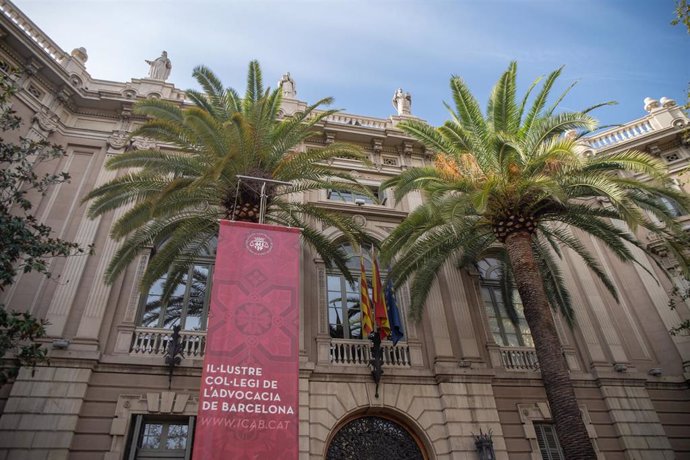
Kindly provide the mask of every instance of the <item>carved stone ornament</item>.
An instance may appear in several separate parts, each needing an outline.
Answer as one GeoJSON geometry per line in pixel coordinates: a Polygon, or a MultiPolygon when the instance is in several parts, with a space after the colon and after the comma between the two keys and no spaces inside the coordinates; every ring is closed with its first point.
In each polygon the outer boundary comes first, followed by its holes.
{"type": "Polygon", "coordinates": [[[88,58],[88,54],[86,48],[82,47],[80,47],[72,50],[71,55],[73,57],[81,63],[84,64],[87,62],[88,58]]]}
{"type": "Polygon", "coordinates": [[[643,102],[644,102],[644,110],[648,112],[650,112],[655,109],[661,107],[659,101],[654,99],[650,97],[646,97],[643,102]]]}
{"type": "Polygon", "coordinates": [[[74,74],[70,76],[70,83],[71,81],[72,85],[78,88],[81,88],[83,84],[83,82],[81,78],[78,75],[74,74]]]}
{"type": "Polygon", "coordinates": [[[412,142],[404,141],[403,144],[403,153],[408,156],[411,156],[413,152],[413,146],[412,142]]]}
{"type": "Polygon", "coordinates": [[[352,217],[352,221],[357,225],[361,227],[363,227],[366,225],[367,221],[367,220],[363,215],[357,214],[352,217]]]}
{"type": "Polygon", "coordinates": [[[129,137],[127,132],[120,130],[115,130],[107,140],[107,144],[110,148],[118,150],[123,149],[127,145],[129,141],[129,137]]]}
{"type": "Polygon", "coordinates": [[[50,133],[54,132],[57,127],[58,123],[58,116],[44,108],[41,111],[36,113],[33,118],[34,125],[38,127],[42,131],[46,133],[50,133]]]}
{"type": "Polygon", "coordinates": [[[153,140],[141,137],[135,137],[132,143],[132,147],[139,150],[148,150],[157,148],[157,144],[153,140]]]}
{"type": "Polygon", "coordinates": [[[43,66],[40,62],[33,58],[30,58],[27,62],[24,67],[24,70],[27,75],[31,76],[37,73],[39,69],[43,67],[43,66]]]}
{"type": "Polygon", "coordinates": [[[74,93],[74,92],[66,87],[62,87],[59,91],[57,95],[58,101],[59,99],[62,103],[66,103],[71,97],[74,93]]]}
{"type": "Polygon", "coordinates": [[[377,138],[373,138],[371,142],[372,148],[374,153],[379,155],[382,151],[383,146],[383,142],[382,139],[377,138]]]}

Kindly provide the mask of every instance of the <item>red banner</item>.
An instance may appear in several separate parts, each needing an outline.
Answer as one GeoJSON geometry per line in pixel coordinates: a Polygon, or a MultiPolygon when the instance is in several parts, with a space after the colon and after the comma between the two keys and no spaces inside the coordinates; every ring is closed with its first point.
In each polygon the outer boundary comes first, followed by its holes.
{"type": "Polygon", "coordinates": [[[298,229],[239,222],[221,221],[216,264],[214,269],[199,406],[193,449],[193,460],[233,459],[262,460],[289,460],[298,458],[298,385],[300,246],[298,229]]]}

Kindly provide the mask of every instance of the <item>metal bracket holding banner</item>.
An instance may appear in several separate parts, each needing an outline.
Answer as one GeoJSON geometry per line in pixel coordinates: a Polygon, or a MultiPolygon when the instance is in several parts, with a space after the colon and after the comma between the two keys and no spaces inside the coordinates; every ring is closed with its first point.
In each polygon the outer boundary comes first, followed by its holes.
{"type": "Polygon", "coordinates": [[[256,182],[262,184],[259,192],[260,200],[259,223],[264,224],[265,220],[265,216],[268,196],[266,192],[266,184],[284,185],[291,186],[293,183],[288,182],[251,176],[239,175],[235,175],[238,179],[238,190],[243,179],[245,182],[256,182]]]}

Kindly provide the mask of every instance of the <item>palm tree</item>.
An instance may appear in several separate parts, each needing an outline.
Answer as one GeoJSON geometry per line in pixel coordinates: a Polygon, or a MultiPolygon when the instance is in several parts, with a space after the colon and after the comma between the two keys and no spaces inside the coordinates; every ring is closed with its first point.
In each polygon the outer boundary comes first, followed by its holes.
{"type": "Polygon", "coordinates": [[[630,244],[645,249],[630,232],[641,227],[660,236],[687,272],[688,261],[682,252],[689,242],[660,199],[671,200],[684,210],[690,208],[688,197],[670,187],[665,168],[660,162],[640,152],[630,151],[586,158],[578,153],[578,136],[597,127],[588,112],[602,104],[580,112],[554,113],[567,91],[547,107],[548,96],[562,69],[552,72],[532,99],[530,95],[540,82],[535,80],[523,98],[516,99],[516,64],[512,62],[493,89],[485,116],[463,80],[453,76],[450,82],[455,109],[446,104],[452,118],[436,129],[416,119],[403,122],[398,126],[436,153],[433,165],[408,170],[384,183],[382,187],[394,187],[397,201],[412,191],[421,191],[427,199],[406,218],[383,243],[384,262],[394,260],[393,276],[399,286],[411,277],[412,316],[419,318],[436,273],[446,262],[453,261],[461,267],[478,260],[490,249],[501,247],[505,255],[504,300],[510,303],[513,282],[523,303],[525,316],[532,333],[544,383],[559,438],[567,459],[593,459],[595,455],[582,420],[549,305],[560,309],[571,324],[575,318],[557,259],[565,246],[577,253],[617,299],[614,286],[600,265],[575,236],[575,230],[588,234],[601,241],[622,260],[634,262],[630,244]],[[648,180],[641,182],[634,174],[644,175],[648,180]]]}
{"type": "Polygon", "coordinates": [[[269,184],[266,190],[266,222],[302,228],[303,239],[315,249],[327,265],[335,265],[352,281],[344,252],[314,227],[314,223],[336,227],[353,241],[366,240],[366,236],[352,220],[310,204],[290,200],[291,194],[332,187],[335,180],[338,189],[373,195],[349,174],[331,169],[325,163],[337,157],[368,161],[360,148],[349,144],[334,143],[320,149],[303,149],[304,141],[315,134],[319,123],[336,111],[318,109],[332,100],[323,99],[290,116],[282,116],[280,110],[282,97],[281,89],[264,89],[259,63],[253,60],[249,66],[246,92],[243,98],[232,88],[226,88],[212,71],[202,66],[195,68],[193,74],[204,92],[189,90],[185,93],[193,105],[183,106],[164,100],[148,99],[135,104],[135,114],[149,117],[132,135],[153,139],[169,146],[166,150],[133,150],[114,157],[107,162],[108,169],[128,171],[90,192],[85,199],[92,201],[89,213],[92,218],[121,207],[131,206],[113,226],[110,236],[124,241],[108,267],[106,280],[111,283],[131,262],[143,248],[153,247],[153,254],[141,283],[142,291],[170,270],[169,280],[179,278],[198,255],[208,251],[208,245],[217,235],[219,218],[258,222],[261,182],[237,178],[243,176],[291,182],[291,186],[269,184]]]}

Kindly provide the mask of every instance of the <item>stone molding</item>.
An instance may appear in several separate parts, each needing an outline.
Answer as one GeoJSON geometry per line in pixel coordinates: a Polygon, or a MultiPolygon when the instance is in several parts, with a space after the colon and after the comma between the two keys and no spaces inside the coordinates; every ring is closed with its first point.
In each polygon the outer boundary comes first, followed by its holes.
{"type": "Polygon", "coordinates": [[[138,414],[196,416],[198,411],[198,394],[170,391],[154,392],[142,394],[121,394],[118,399],[114,416],[109,433],[113,437],[110,451],[105,454],[104,460],[120,460],[126,449],[127,436],[129,432],[133,416],[138,414]]]}
{"type": "MultiPolygon", "coordinates": [[[[552,417],[549,406],[547,401],[538,401],[531,404],[517,404],[518,411],[523,427],[525,437],[529,442],[532,450],[531,455],[531,460],[543,460],[540,451],[534,426],[534,422],[551,422],[552,417]]],[[[580,405],[581,414],[590,439],[592,442],[598,460],[603,460],[604,456],[600,451],[597,444],[597,435],[593,425],[586,406],[580,405]]]]}

